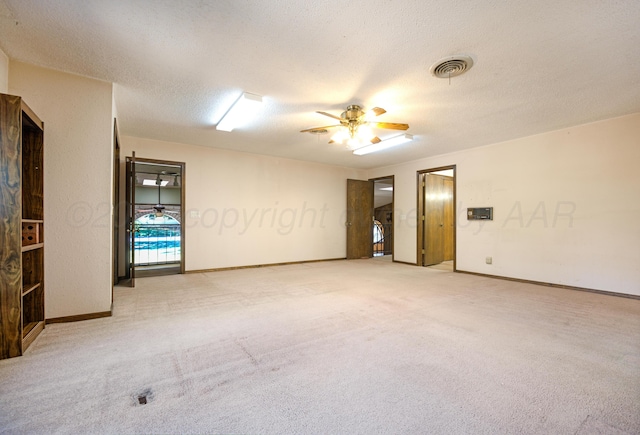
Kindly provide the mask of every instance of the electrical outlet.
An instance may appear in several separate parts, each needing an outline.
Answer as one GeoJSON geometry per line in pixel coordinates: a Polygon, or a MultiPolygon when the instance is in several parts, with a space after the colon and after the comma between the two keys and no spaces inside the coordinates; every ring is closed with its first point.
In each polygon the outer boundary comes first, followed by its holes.
{"type": "Polygon", "coordinates": [[[486,264],[492,264],[492,257],[486,257],[485,262],[486,260],[486,264]]]}

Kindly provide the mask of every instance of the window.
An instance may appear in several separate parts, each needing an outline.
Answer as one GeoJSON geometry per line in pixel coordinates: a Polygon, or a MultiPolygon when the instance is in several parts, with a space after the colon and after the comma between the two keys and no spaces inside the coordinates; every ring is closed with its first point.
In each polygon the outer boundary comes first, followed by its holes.
{"type": "Polygon", "coordinates": [[[180,241],[181,231],[181,226],[179,221],[165,212],[162,216],[158,216],[154,213],[145,214],[135,220],[135,261],[136,265],[150,265],[174,263],[180,262],[181,256],[181,245],[180,241]]]}

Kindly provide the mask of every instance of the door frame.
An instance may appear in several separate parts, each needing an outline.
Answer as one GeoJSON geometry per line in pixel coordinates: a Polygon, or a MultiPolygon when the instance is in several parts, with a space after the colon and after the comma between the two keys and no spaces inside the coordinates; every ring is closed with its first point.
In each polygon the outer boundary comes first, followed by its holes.
{"type": "Polygon", "coordinates": [[[113,261],[112,264],[113,269],[112,274],[112,293],[111,302],[113,303],[113,287],[119,283],[119,268],[120,250],[119,246],[120,224],[120,175],[120,144],[118,127],[116,118],[114,118],[113,147],[113,177],[112,220],[113,243],[112,250],[113,261]]]}
{"type": "Polygon", "coordinates": [[[453,272],[457,271],[457,174],[456,165],[448,165],[417,171],[416,175],[417,191],[417,208],[418,212],[416,217],[417,223],[417,237],[416,264],[423,267],[423,250],[425,249],[424,234],[423,217],[425,213],[425,204],[424,200],[425,194],[425,188],[422,183],[422,178],[423,174],[437,172],[447,170],[453,170],[453,272]]]}
{"type": "MultiPolygon", "coordinates": [[[[181,246],[180,267],[180,274],[185,274],[185,220],[186,176],[186,164],[182,162],[146,158],[142,158],[135,155],[135,151],[132,151],[132,157],[126,157],[124,163],[126,168],[133,159],[133,164],[139,163],[161,165],[171,166],[180,168],[181,178],[180,205],[181,222],[180,229],[181,246]]],[[[132,265],[129,263],[131,244],[128,240],[132,226],[132,215],[135,204],[129,204],[127,200],[126,208],[125,223],[124,227],[127,232],[125,235],[125,271],[127,274],[126,278],[131,278],[129,270],[132,265]]],[[[125,176],[128,190],[132,180],[125,176]]],[[[135,174],[134,170],[131,175],[135,174]]]]}
{"type": "Polygon", "coordinates": [[[392,203],[391,201],[392,215],[391,225],[392,229],[391,252],[392,263],[394,261],[395,251],[395,175],[391,175],[387,176],[379,177],[368,179],[373,182],[374,190],[374,218],[375,216],[375,181],[390,180],[393,187],[392,194],[392,203]]]}
{"type": "Polygon", "coordinates": [[[129,287],[135,287],[135,239],[133,219],[135,215],[134,209],[135,203],[135,181],[132,181],[136,178],[135,169],[136,158],[134,150],[131,157],[125,157],[126,196],[125,203],[125,233],[125,269],[126,277],[129,281],[129,287]]]}

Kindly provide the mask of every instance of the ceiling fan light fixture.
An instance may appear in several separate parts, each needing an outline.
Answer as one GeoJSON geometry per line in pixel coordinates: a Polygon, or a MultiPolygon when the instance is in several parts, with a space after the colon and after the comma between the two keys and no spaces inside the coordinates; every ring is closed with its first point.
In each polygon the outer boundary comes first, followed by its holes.
{"type": "Polygon", "coordinates": [[[217,131],[218,130],[230,132],[248,120],[255,114],[262,104],[262,97],[257,95],[251,94],[245,92],[238,98],[223,116],[216,126],[217,131]]]}
{"type": "MultiPolygon", "coordinates": [[[[299,132],[303,133],[308,132],[314,134],[323,134],[331,128],[337,128],[337,130],[331,137],[329,144],[335,144],[346,145],[346,148],[353,151],[359,149],[363,149],[368,150],[370,145],[375,145],[381,142],[380,138],[374,133],[374,128],[398,130],[406,130],[410,127],[407,123],[384,122],[379,122],[368,120],[366,115],[377,116],[387,113],[385,109],[379,107],[375,107],[366,112],[358,105],[352,104],[339,116],[327,112],[317,111],[316,113],[329,117],[339,122],[339,124],[304,129],[299,132]]],[[[374,151],[367,151],[363,153],[374,151]]]]}
{"type": "Polygon", "coordinates": [[[372,129],[369,125],[363,124],[364,125],[360,125],[357,131],[357,136],[364,142],[370,142],[375,136],[375,135],[372,129]]]}
{"type": "Polygon", "coordinates": [[[404,134],[387,139],[374,144],[368,145],[357,149],[353,151],[353,154],[358,155],[363,155],[371,153],[376,152],[396,146],[409,142],[413,140],[413,135],[405,133],[404,134]]]}
{"type": "Polygon", "coordinates": [[[350,139],[350,135],[349,134],[346,130],[341,128],[333,135],[332,134],[331,140],[336,143],[343,144],[349,140],[350,139]]]}
{"type": "Polygon", "coordinates": [[[386,113],[386,110],[382,108],[378,107],[373,107],[375,108],[370,109],[366,112],[366,116],[369,117],[378,116],[383,114],[386,113]]]}

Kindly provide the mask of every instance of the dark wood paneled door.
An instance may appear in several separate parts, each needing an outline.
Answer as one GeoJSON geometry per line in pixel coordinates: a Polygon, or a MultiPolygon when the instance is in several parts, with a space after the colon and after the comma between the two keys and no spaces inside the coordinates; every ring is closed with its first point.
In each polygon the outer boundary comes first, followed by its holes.
{"type": "Polygon", "coordinates": [[[347,201],[346,222],[347,244],[347,259],[371,258],[373,255],[373,223],[374,217],[373,198],[373,181],[353,180],[348,178],[347,183],[347,201]]]}
{"type": "Polygon", "coordinates": [[[132,152],[132,157],[126,157],[126,197],[127,217],[126,221],[125,256],[125,266],[127,270],[127,274],[130,281],[130,286],[135,288],[135,208],[136,164],[135,152],[132,152]]]}
{"type": "Polygon", "coordinates": [[[113,216],[112,225],[113,229],[112,252],[113,262],[112,285],[112,303],[113,301],[113,287],[118,284],[119,276],[119,269],[120,259],[119,255],[120,231],[119,221],[120,217],[120,148],[119,135],[116,118],[114,121],[114,127],[113,144],[114,152],[113,156],[114,160],[113,171],[113,193],[112,204],[113,216]]]}

